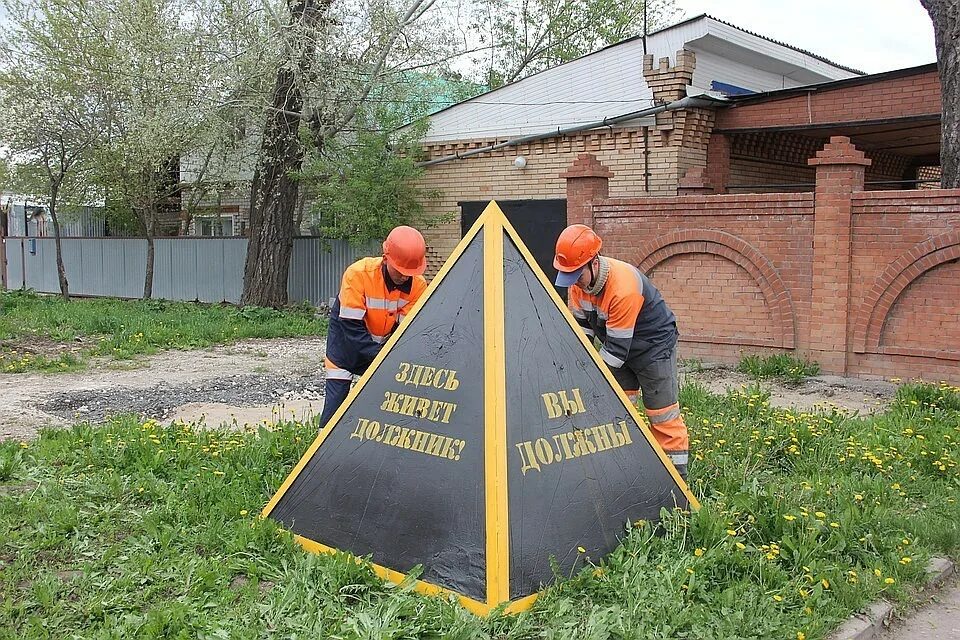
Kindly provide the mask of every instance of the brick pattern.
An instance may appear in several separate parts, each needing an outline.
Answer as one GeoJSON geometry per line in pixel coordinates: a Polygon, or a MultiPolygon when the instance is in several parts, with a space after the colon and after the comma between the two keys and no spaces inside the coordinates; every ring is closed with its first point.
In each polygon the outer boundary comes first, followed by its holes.
{"type": "MultiPolygon", "coordinates": [[[[792,350],[816,359],[826,371],[869,376],[925,377],[960,382],[960,318],[955,305],[960,296],[960,190],[862,191],[863,179],[871,161],[844,138],[836,137],[809,162],[818,182],[814,193],[739,194],[597,199],[587,208],[608,254],[640,266],[660,288],[677,315],[681,336],[681,355],[734,363],[745,353],[774,353],[792,350]]],[[[575,191],[568,193],[568,203],[584,196],[575,191]]],[[[568,186],[585,178],[570,177],[568,186]]],[[[706,177],[695,172],[690,179],[706,177]]]]}
{"type": "Polygon", "coordinates": [[[936,69],[925,72],[901,76],[873,82],[830,88],[763,102],[741,104],[737,108],[724,110],[717,115],[717,128],[722,129],[776,127],[908,117],[922,114],[939,115],[941,111],[940,84],[936,69]]]}
{"type": "Polygon", "coordinates": [[[937,264],[908,284],[888,311],[877,348],[882,353],[894,353],[934,357],[939,359],[960,361],[960,317],[955,306],[943,303],[960,300],[960,245],[955,244],[950,251],[939,257],[931,257],[931,264],[937,264]],[[930,335],[936,335],[940,349],[931,349],[930,335]]]}
{"type": "Polygon", "coordinates": [[[816,168],[815,211],[811,320],[809,350],[826,373],[845,373],[847,368],[847,317],[849,312],[850,282],[849,266],[852,237],[852,192],[863,190],[864,170],[871,162],[843,136],[836,136],[808,163],[816,168]]]}
{"type": "Polygon", "coordinates": [[[854,194],[854,243],[851,270],[854,278],[864,283],[862,293],[853,300],[856,311],[852,333],[853,352],[860,354],[879,354],[915,356],[946,362],[960,360],[960,348],[954,338],[960,317],[956,310],[956,262],[960,257],[960,190],[921,190],[854,194]]]}
{"type": "MultiPolygon", "coordinates": [[[[441,256],[449,256],[460,237],[460,214],[457,202],[493,199],[538,199],[563,198],[567,191],[566,180],[561,176],[581,154],[590,153],[613,174],[609,179],[609,188],[617,192],[669,196],[676,195],[679,181],[691,167],[705,167],[708,141],[714,118],[712,110],[696,110],[659,113],[654,127],[614,128],[546,139],[431,166],[421,180],[421,187],[442,192],[441,199],[426,204],[428,218],[447,217],[450,221],[424,231],[428,246],[441,256]],[[511,163],[516,156],[523,156],[528,161],[524,170],[517,170],[511,163]]],[[[673,66],[668,58],[660,59],[655,69],[651,55],[644,62],[643,73],[657,104],[684,98],[696,64],[694,52],[681,50],[676,53],[673,66]]],[[[498,138],[455,141],[426,145],[423,150],[427,160],[451,156],[506,142],[498,138]]],[[[581,182],[574,188],[601,198],[598,183],[591,186],[581,182]]],[[[582,214],[568,200],[568,220],[573,222],[582,214]]]]}
{"type": "MultiPolygon", "coordinates": [[[[810,186],[785,187],[770,187],[789,191],[812,190],[816,172],[806,162],[828,143],[828,139],[786,132],[740,132],[720,135],[729,140],[729,187],[735,190],[738,185],[774,185],[793,184],[810,186]]],[[[903,180],[908,168],[908,157],[884,151],[864,150],[864,155],[872,161],[865,171],[865,181],[903,180]]],[[[892,184],[879,188],[892,188],[892,184]]],[[[719,148],[714,153],[721,154],[719,148]]]]}
{"type": "Polygon", "coordinates": [[[747,345],[749,352],[773,352],[794,347],[800,334],[809,330],[810,287],[812,266],[813,194],[797,194],[690,196],[663,198],[613,198],[594,203],[594,226],[604,238],[606,253],[640,266],[662,290],[677,315],[684,357],[701,357],[726,362],[736,362],[747,345]],[[713,279],[718,259],[726,265],[722,279],[713,279]],[[702,268],[697,264],[709,258],[711,266],[702,268]]]}
{"type": "Polygon", "coordinates": [[[718,249],[707,245],[700,247],[694,246],[678,247],[679,251],[656,264],[653,268],[645,271],[660,290],[679,319],[684,343],[715,343],[761,346],[775,346],[782,333],[774,320],[766,295],[750,272],[741,265],[714,252],[718,249]],[[729,307],[737,307],[737,314],[728,313],[729,307]],[[751,317],[753,322],[743,322],[742,317],[751,317]]]}
{"type": "MultiPolygon", "coordinates": [[[[712,292],[721,300],[730,300],[733,306],[743,293],[752,293],[757,290],[768,314],[771,326],[776,329],[762,344],[793,349],[795,345],[795,334],[793,306],[790,294],[772,263],[753,246],[741,238],[732,234],[708,229],[692,229],[658,236],[641,247],[634,262],[645,272],[653,274],[660,262],[679,255],[692,255],[707,254],[721,258],[738,267],[749,277],[751,286],[745,290],[739,285],[728,290],[724,285],[723,278],[716,279],[718,291],[712,292]]],[[[702,271],[712,283],[715,275],[709,271],[702,271]]],[[[755,317],[755,313],[747,313],[747,317],[755,317]]]]}

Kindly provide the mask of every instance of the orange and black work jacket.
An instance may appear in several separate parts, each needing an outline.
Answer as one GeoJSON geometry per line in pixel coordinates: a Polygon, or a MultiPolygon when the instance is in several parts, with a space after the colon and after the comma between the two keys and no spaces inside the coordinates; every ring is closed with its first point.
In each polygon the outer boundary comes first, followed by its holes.
{"type": "Polygon", "coordinates": [[[675,316],[657,289],[644,274],[630,264],[602,256],[610,264],[606,282],[598,295],[590,295],[577,286],[569,287],[568,305],[573,315],[589,337],[596,336],[602,344],[600,355],[610,367],[619,368],[629,361],[632,368],[643,367],[651,362],[667,357],[677,343],[678,335],[675,316]]]}
{"type": "Polygon", "coordinates": [[[384,259],[373,257],[359,260],[346,269],[342,277],[341,288],[331,311],[326,348],[326,365],[328,378],[350,379],[350,374],[362,374],[379,352],[381,347],[408,313],[426,288],[426,280],[421,276],[415,276],[402,285],[396,285],[389,276],[384,259]]]}

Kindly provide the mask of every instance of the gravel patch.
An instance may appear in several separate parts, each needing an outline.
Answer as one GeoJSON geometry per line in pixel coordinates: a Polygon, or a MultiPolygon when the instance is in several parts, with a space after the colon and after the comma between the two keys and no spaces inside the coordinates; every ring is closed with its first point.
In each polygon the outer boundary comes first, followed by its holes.
{"type": "Polygon", "coordinates": [[[53,395],[37,407],[45,412],[65,419],[101,422],[112,416],[132,413],[143,419],[163,420],[174,414],[179,407],[202,399],[207,403],[218,403],[235,407],[253,407],[294,400],[322,400],[324,396],[324,382],[322,377],[311,376],[284,377],[255,375],[233,375],[218,379],[205,380],[198,384],[186,384],[174,385],[163,383],[147,388],[118,388],[110,390],[86,390],[53,395]]]}

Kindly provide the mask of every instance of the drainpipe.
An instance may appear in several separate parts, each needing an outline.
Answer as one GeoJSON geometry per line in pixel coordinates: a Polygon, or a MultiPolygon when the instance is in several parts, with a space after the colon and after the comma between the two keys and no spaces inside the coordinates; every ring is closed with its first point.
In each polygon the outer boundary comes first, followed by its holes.
{"type": "Polygon", "coordinates": [[[649,193],[649,157],[650,153],[649,146],[649,137],[648,135],[649,129],[648,125],[643,127],[644,159],[644,189],[645,193],[649,193]]]}
{"type": "Polygon", "coordinates": [[[633,112],[585,124],[562,129],[551,130],[508,140],[504,142],[427,161],[417,163],[417,167],[427,167],[473,156],[548,138],[559,137],[570,134],[611,125],[668,111],[714,106],[725,101],[715,98],[696,96],[688,96],[679,100],[633,112]]]}

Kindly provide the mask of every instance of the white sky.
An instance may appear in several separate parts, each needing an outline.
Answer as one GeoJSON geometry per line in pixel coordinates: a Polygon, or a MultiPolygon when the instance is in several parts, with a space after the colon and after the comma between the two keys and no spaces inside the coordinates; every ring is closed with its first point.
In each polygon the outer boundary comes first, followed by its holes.
{"type": "Polygon", "coordinates": [[[767,37],[807,50],[837,63],[871,73],[916,66],[936,61],[933,31],[929,17],[918,0],[674,0],[684,17],[692,17],[704,13],[767,37]]]}

